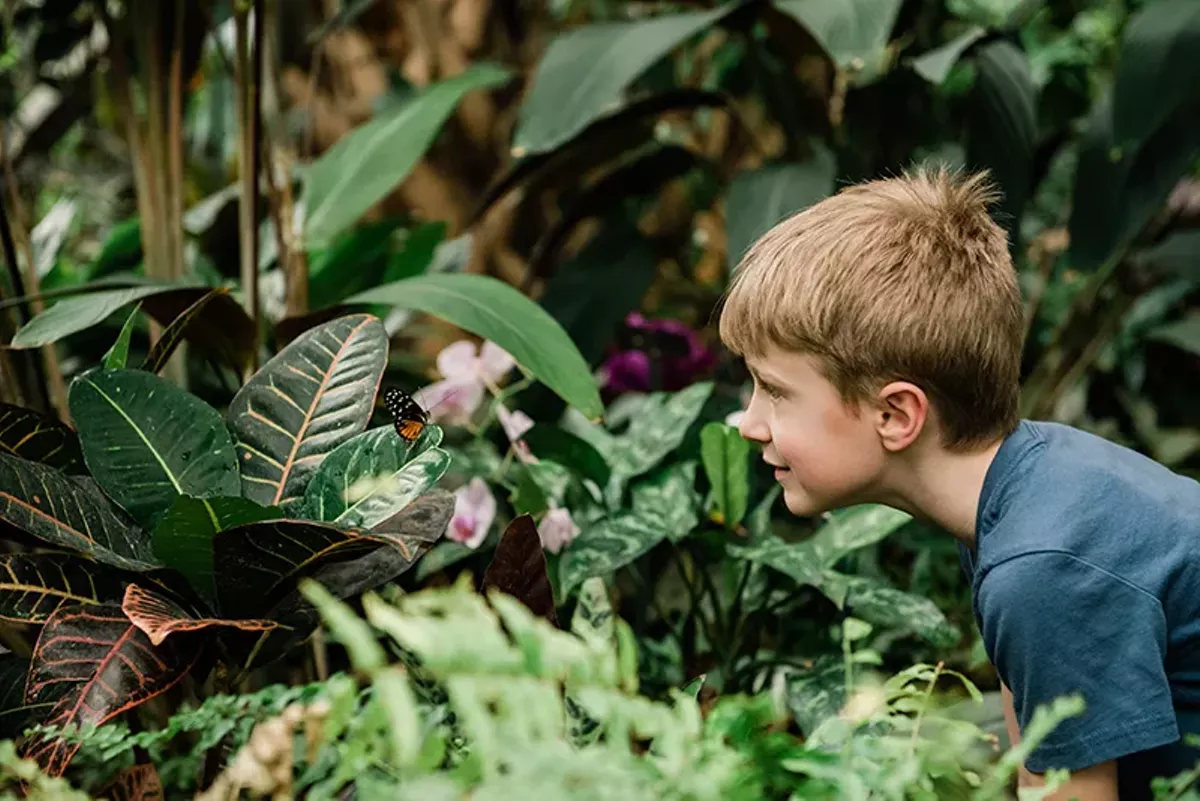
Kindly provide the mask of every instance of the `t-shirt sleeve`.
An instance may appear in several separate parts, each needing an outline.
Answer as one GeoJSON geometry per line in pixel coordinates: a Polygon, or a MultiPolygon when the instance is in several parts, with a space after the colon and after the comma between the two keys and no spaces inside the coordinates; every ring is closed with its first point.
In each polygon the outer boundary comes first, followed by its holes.
{"type": "Polygon", "coordinates": [[[979,585],[977,604],[984,645],[1001,678],[1013,693],[1015,714],[1023,732],[1037,708],[1063,695],[1082,694],[1086,707],[1083,714],[1062,722],[1026,760],[1026,768],[1040,774],[1053,767],[1074,770],[1179,740],[1179,732],[1164,663],[1167,642],[1166,619],[1156,597],[1114,575],[1064,552],[1042,552],[1017,556],[992,568],[979,585]]]}

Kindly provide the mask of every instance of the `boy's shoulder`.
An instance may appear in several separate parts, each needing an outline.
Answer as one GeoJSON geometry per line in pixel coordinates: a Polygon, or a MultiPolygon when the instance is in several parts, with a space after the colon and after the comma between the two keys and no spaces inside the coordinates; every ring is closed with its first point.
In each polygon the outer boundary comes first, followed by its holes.
{"type": "Polygon", "coordinates": [[[1004,443],[988,471],[977,511],[975,569],[977,579],[1002,562],[1027,554],[1060,552],[1140,584],[1145,570],[1161,568],[1163,559],[1175,556],[1195,558],[1200,552],[1200,482],[1171,470],[1143,454],[1083,430],[1062,424],[1025,420],[1004,443]]]}

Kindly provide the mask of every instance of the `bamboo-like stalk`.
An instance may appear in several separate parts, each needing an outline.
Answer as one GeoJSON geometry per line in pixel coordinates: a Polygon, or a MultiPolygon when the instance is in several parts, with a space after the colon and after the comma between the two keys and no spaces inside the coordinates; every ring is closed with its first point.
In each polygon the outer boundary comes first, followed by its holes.
{"type": "MultiPolygon", "coordinates": [[[[27,304],[32,314],[40,314],[45,308],[44,302],[39,296],[40,284],[29,232],[30,224],[21,198],[7,145],[6,131],[0,125],[0,165],[8,192],[8,203],[12,213],[8,215],[8,233],[24,257],[26,268],[24,288],[32,296],[27,304]]],[[[61,371],[56,347],[53,342],[42,346],[39,354],[44,366],[44,388],[47,400],[62,421],[71,423],[65,381],[61,371]]]]}
{"type": "MultiPolygon", "coordinates": [[[[28,405],[44,410],[50,409],[41,362],[31,353],[26,350],[20,358],[25,362],[24,369],[25,378],[23,390],[19,381],[14,384],[14,388],[22,391],[14,392],[13,400],[23,405],[28,405]]],[[[0,245],[9,268],[14,291],[18,297],[25,297],[24,282],[21,275],[4,200],[0,196],[0,245]]],[[[18,320],[22,325],[31,318],[27,301],[18,305],[18,320]]],[[[6,357],[9,353],[18,354],[22,351],[5,351],[6,357]]],[[[12,372],[18,372],[14,364],[12,372]]]]}
{"type": "Polygon", "coordinates": [[[235,9],[235,68],[239,137],[239,157],[241,188],[239,207],[241,278],[247,311],[254,323],[255,341],[252,353],[251,370],[257,370],[260,332],[261,328],[258,277],[258,235],[257,182],[261,152],[259,147],[261,108],[258,89],[262,71],[261,42],[264,27],[262,21],[262,0],[254,0],[253,5],[255,27],[254,58],[251,64],[251,44],[248,25],[250,9],[244,3],[235,9]]]}

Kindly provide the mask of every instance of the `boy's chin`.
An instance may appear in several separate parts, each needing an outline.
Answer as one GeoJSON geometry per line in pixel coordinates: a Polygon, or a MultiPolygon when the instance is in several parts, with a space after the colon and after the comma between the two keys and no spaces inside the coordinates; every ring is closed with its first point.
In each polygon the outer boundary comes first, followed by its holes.
{"type": "Polygon", "coordinates": [[[838,510],[854,503],[850,499],[817,498],[805,491],[793,487],[783,486],[783,499],[790,513],[798,517],[816,517],[828,512],[838,510]]]}

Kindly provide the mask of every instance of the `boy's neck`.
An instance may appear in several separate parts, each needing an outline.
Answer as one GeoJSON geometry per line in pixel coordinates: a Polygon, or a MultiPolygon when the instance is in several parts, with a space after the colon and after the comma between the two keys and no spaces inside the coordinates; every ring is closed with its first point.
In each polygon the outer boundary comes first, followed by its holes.
{"type": "Polygon", "coordinates": [[[999,440],[983,449],[966,453],[948,452],[937,443],[921,442],[897,456],[881,484],[885,503],[940,526],[969,548],[974,549],[977,511],[987,471],[1004,440],[999,440]]]}

